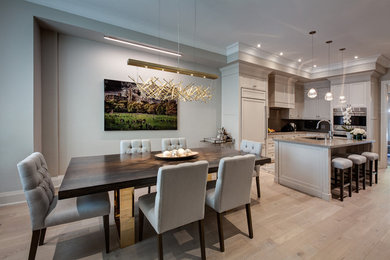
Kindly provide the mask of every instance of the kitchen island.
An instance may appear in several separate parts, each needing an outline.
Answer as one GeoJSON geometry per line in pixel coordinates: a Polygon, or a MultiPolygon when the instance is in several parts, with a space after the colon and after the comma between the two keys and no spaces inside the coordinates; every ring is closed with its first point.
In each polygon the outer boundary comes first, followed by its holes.
{"type": "Polygon", "coordinates": [[[317,137],[298,137],[294,138],[284,138],[282,139],[274,138],[275,144],[275,182],[294,189],[329,201],[331,198],[331,164],[332,156],[346,156],[352,153],[360,154],[366,151],[371,151],[374,140],[348,140],[345,138],[335,138],[331,140],[317,137]]]}

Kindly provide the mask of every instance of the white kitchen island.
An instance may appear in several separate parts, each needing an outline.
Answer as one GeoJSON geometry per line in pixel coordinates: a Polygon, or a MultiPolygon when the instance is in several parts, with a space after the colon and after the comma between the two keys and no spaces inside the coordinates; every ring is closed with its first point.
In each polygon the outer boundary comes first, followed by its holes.
{"type": "Polygon", "coordinates": [[[345,156],[352,153],[360,154],[365,151],[371,151],[373,140],[364,140],[360,141],[354,140],[348,140],[345,138],[335,138],[332,140],[326,139],[318,140],[313,137],[298,137],[296,138],[284,138],[282,139],[274,138],[275,144],[275,182],[294,189],[329,201],[331,198],[331,164],[332,156],[345,156]]]}

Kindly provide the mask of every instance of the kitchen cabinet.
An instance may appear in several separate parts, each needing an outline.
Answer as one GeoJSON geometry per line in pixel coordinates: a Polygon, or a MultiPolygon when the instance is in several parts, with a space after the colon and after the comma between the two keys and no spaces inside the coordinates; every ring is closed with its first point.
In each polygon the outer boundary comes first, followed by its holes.
{"type": "Polygon", "coordinates": [[[283,109],[281,112],[281,118],[284,119],[301,119],[303,118],[304,106],[304,89],[303,85],[297,84],[295,86],[295,107],[293,108],[287,109],[283,109]]]}
{"type": "Polygon", "coordinates": [[[272,74],[269,77],[269,107],[286,108],[295,108],[295,84],[296,80],[284,76],[272,74]]]}
{"type": "Polygon", "coordinates": [[[266,123],[268,119],[266,117],[266,102],[265,100],[249,98],[242,98],[241,102],[242,106],[242,139],[254,141],[264,143],[267,134],[266,132],[267,130],[266,123]]]}
{"type": "Polygon", "coordinates": [[[242,139],[260,142],[264,144],[267,136],[268,112],[268,76],[271,71],[257,66],[253,66],[246,63],[238,62],[227,66],[221,69],[222,77],[221,104],[222,113],[221,124],[232,136],[235,141],[235,148],[238,150],[242,139]]]}
{"type": "Polygon", "coordinates": [[[366,97],[370,94],[366,90],[370,88],[365,85],[368,83],[364,82],[358,82],[356,83],[352,83],[336,85],[331,86],[331,90],[334,96],[334,98],[332,102],[332,107],[335,108],[339,107],[343,107],[349,104],[354,107],[367,107],[366,97]],[[346,103],[341,103],[340,100],[340,95],[344,95],[346,99],[346,103]]]}
{"type": "Polygon", "coordinates": [[[303,119],[312,120],[330,119],[330,102],[325,100],[324,97],[327,92],[328,92],[328,88],[318,88],[317,91],[317,97],[315,98],[310,98],[306,95],[309,90],[308,88],[304,92],[304,100],[303,119]]]}

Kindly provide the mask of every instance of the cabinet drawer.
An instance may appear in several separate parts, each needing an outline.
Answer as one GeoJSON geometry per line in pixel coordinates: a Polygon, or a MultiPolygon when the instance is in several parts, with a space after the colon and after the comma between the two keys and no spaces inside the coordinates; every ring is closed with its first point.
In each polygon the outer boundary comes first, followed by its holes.
{"type": "Polygon", "coordinates": [[[266,93],[262,91],[253,90],[249,89],[242,89],[242,97],[245,98],[259,99],[264,100],[266,99],[266,93]]]}
{"type": "Polygon", "coordinates": [[[243,88],[252,89],[257,90],[266,91],[267,83],[266,81],[254,78],[240,76],[240,86],[243,88]]]}

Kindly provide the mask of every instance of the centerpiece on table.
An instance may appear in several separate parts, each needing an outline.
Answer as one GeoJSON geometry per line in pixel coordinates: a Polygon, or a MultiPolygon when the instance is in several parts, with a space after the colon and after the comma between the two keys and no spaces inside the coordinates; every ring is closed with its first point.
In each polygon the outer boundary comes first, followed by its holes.
{"type": "Polygon", "coordinates": [[[347,105],[345,109],[342,113],[343,113],[343,121],[344,125],[342,126],[344,130],[345,130],[347,135],[347,139],[351,140],[352,138],[351,130],[352,131],[354,130],[352,126],[351,125],[351,117],[352,109],[351,105],[347,105]]]}
{"type": "Polygon", "coordinates": [[[354,128],[351,132],[351,133],[354,137],[354,139],[358,140],[362,140],[364,135],[366,135],[366,131],[364,129],[358,128],[354,128]]]}

